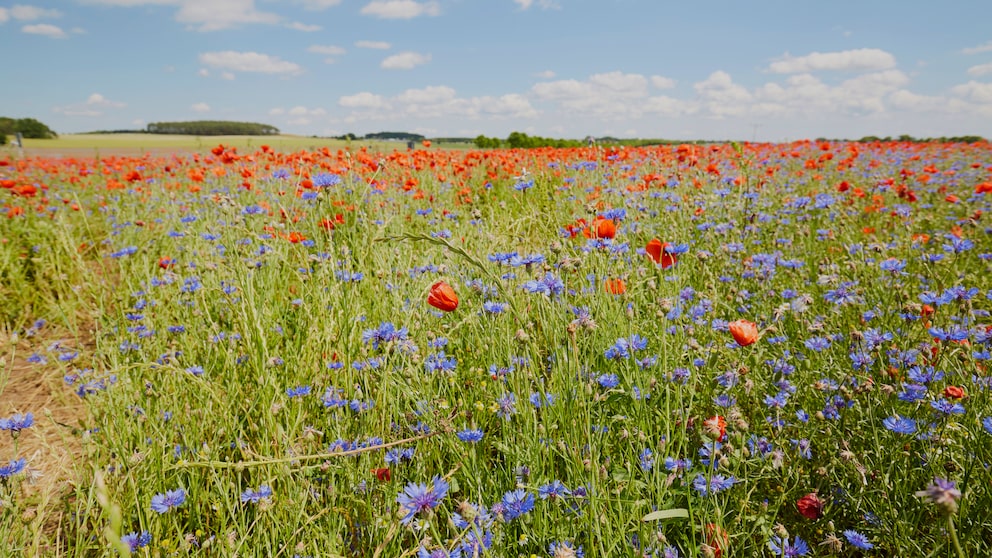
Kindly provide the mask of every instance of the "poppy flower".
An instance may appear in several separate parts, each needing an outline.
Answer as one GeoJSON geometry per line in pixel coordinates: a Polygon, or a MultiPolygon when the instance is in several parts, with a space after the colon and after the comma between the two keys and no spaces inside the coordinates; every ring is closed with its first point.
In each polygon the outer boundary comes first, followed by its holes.
{"type": "Polygon", "coordinates": [[[609,293],[615,295],[620,295],[626,293],[626,285],[624,279],[609,279],[604,282],[604,289],[609,293]]]}
{"type": "Polygon", "coordinates": [[[677,260],[676,256],[664,250],[669,247],[671,243],[663,243],[658,239],[653,239],[646,244],[645,250],[648,254],[656,263],[661,265],[662,269],[666,269],[676,264],[677,260]]]}
{"type": "Polygon", "coordinates": [[[729,536],[726,530],[722,527],[713,523],[708,523],[705,527],[705,545],[709,547],[715,558],[720,558],[724,550],[729,548],[729,536]]]}
{"type": "Polygon", "coordinates": [[[951,385],[946,387],[943,391],[944,396],[949,399],[960,399],[965,397],[966,393],[962,387],[956,386],[951,385]]]}
{"type": "Polygon", "coordinates": [[[391,473],[390,469],[386,468],[375,468],[377,469],[372,469],[372,473],[375,475],[376,479],[382,482],[389,482],[391,479],[391,473]]]}
{"type": "Polygon", "coordinates": [[[174,266],[175,262],[172,258],[167,256],[162,256],[158,262],[158,266],[162,269],[168,269],[174,266]]]}
{"type": "Polygon", "coordinates": [[[819,498],[817,493],[813,492],[801,497],[796,503],[799,513],[804,517],[811,520],[815,520],[821,518],[823,514],[824,503],[819,498]]]}
{"type": "Polygon", "coordinates": [[[455,292],[451,286],[442,281],[438,281],[431,286],[427,299],[428,304],[442,311],[447,312],[453,311],[457,308],[459,301],[455,292]]]}
{"type": "Polygon", "coordinates": [[[596,218],[593,223],[593,232],[596,238],[611,239],[615,237],[616,233],[616,223],[611,219],[596,218]]]}
{"type": "Polygon", "coordinates": [[[736,343],[740,346],[747,346],[755,343],[758,339],[758,330],[756,324],[746,320],[741,319],[730,323],[729,328],[730,332],[736,343]]]}

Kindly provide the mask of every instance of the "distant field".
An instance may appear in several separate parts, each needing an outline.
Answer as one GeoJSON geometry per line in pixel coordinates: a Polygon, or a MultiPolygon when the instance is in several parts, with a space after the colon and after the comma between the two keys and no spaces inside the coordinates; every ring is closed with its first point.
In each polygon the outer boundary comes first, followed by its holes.
{"type": "Polygon", "coordinates": [[[263,145],[267,145],[280,152],[327,147],[335,150],[350,146],[354,147],[367,146],[372,148],[389,150],[406,147],[404,142],[363,141],[348,142],[341,140],[286,135],[272,136],[198,136],[149,134],[72,134],[49,140],[29,139],[24,140],[25,154],[53,156],[57,155],[78,156],[83,155],[138,154],[147,152],[206,151],[220,144],[237,147],[241,152],[254,150],[263,145]]]}

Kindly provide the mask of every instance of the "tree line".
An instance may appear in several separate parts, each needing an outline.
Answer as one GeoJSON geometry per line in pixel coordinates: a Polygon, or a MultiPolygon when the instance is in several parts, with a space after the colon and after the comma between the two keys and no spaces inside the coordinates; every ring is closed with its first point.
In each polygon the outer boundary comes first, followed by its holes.
{"type": "Polygon", "coordinates": [[[32,139],[48,139],[57,137],[56,133],[43,123],[33,118],[21,118],[17,119],[8,117],[0,117],[0,145],[5,144],[7,140],[7,136],[13,136],[19,133],[25,138],[32,139]]]}
{"type": "Polygon", "coordinates": [[[276,127],[266,124],[247,122],[223,121],[186,121],[182,122],[155,122],[147,124],[145,133],[157,134],[192,135],[199,136],[232,135],[278,135],[280,131],[276,127]]]}

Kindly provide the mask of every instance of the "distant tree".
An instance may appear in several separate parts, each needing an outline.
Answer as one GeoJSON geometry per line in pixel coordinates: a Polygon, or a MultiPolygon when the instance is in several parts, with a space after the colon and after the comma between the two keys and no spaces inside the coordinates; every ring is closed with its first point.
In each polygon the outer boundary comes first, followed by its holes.
{"type": "Polygon", "coordinates": [[[184,122],[159,122],[149,123],[146,128],[147,133],[206,136],[221,135],[279,135],[279,129],[271,125],[248,122],[220,121],[186,121],[184,122]]]}
{"type": "Polygon", "coordinates": [[[5,132],[0,131],[0,145],[5,145],[7,142],[7,136],[5,132]]]}
{"type": "Polygon", "coordinates": [[[13,135],[19,132],[24,138],[35,139],[48,139],[57,137],[57,134],[46,125],[39,121],[33,118],[27,118],[15,119],[7,117],[0,117],[0,135],[13,135]]]}

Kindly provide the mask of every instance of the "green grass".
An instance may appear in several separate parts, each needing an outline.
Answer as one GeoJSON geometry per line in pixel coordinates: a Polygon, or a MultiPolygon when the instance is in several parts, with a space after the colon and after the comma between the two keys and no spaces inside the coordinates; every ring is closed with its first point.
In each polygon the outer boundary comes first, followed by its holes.
{"type": "MultiPolygon", "coordinates": [[[[157,152],[178,151],[208,151],[220,144],[235,147],[240,151],[253,151],[267,144],[275,150],[283,152],[305,149],[314,150],[326,147],[333,150],[366,146],[376,149],[406,148],[402,142],[368,142],[360,141],[350,142],[339,140],[287,135],[269,136],[196,136],[151,134],[66,134],[54,139],[45,140],[29,139],[24,140],[24,148],[31,152],[40,154],[70,150],[75,152],[90,151],[96,153],[111,154],[117,152],[129,153],[151,151],[157,152]]],[[[8,144],[7,149],[12,149],[8,144]]]]}

